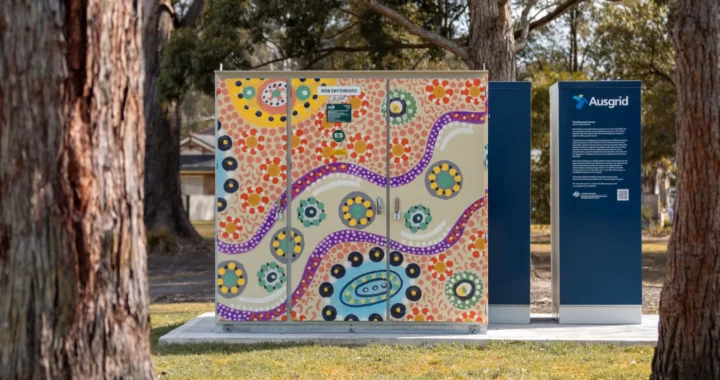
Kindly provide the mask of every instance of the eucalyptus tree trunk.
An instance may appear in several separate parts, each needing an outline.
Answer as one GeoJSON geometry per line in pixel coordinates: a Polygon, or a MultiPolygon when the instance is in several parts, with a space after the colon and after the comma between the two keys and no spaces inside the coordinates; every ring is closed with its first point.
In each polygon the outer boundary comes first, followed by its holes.
{"type": "Polygon", "coordinates": [[[468,2],[469,20],[470,29],[468,39],[468,55],[465,61],[469,68],[473,70],[488,69],[489,79],[493,81],[515,81],[515,44],[511,8],[511,1],[487,0],[473,0],[468,2]]]}
{"type": "Polygon", "coordinates": [[[145,168],[145,222],[148,233],[156,237],[165,236],[170,240],[183,239],[195,242],[202,239],[189,221],[183,205],[179,173],[180,167],[180,122],[177,101],[162,102],[159,86],[160,69],[163,51],[175,28],[175,17],[171,6],[167,1],[144,0],[146,12],[144,22],[145,73],[146,77],[145,88],[146,147],[145,168]]]}
{"type": "Polygon", "coordinates": [[[677,135],[678,139],[676,216],[668,251],[668,260],[660,304],[660,335],[652,365],[652,379],[720,379],[720,0],[680,0],[677,5],[672,35],[676,54],[677,89],[678,93],[677,116],[677,135]]]}
{"type": "Polygon", "coordinates": [[[103,0],[4,0],[0,4],[0,188],[0,378],[151,378],[148,302],[142,197],[143,193],[144,128],[143,105],[143,62],[140,3],[128,0],[107,1],[103,0]]]}

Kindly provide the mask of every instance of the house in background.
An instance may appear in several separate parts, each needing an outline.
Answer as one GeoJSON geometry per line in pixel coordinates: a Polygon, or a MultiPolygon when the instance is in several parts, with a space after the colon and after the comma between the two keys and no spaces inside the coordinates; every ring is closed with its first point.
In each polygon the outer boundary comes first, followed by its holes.
{"type": "Polygon", "coordinates": [[[180,141],[180,171],[181,187],[183,195],[214,195],[214,186],[215,144],[215,132],[212,127],[205,130],[193,133],[180,141]]]}
{"type": "Polygon", "coordinates": [[[180,170],[181,190],[184,197],[183,201],[188,212],[190,220],[197,221],[208,221],[214,219],[215,199],[214,195],[215,185],[215,132],[213,127],[192,134],[180,141],[180,170]]]}

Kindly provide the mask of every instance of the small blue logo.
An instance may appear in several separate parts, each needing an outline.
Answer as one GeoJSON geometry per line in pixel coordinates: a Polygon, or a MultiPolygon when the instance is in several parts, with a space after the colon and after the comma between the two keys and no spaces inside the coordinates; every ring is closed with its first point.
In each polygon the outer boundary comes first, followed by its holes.
{"type": "Polygon", "coordinates": [[[573,99],[577,101],[576,108],[578,109],[582,109],[585,104],[589,104],[588,100],[584,98],[582,94],[574,96],[573,95],[573,99]]]}

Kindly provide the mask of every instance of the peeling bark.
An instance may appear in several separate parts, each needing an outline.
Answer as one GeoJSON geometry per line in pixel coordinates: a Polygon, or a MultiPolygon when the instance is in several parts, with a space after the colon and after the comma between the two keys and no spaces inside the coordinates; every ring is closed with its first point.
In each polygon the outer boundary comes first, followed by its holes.
{"type": "Polygon", "coordinates": [[[678,94],[677,131],[678,138],[676,219],[668,250],[668,259],[660,303],[660,336],[652,363],[652,379],[720,379],[720,0],[680,0],[677,5],[672,35],[676,53],[676,82],[678,94]]]}
{"type": "Polygon", "coordinates": [[[147,276],[143,216],[143,163],[144,157],[143,74],[140,4],[132,1],[76,0],[53,1],[5,0],[0,5],[0,178],[0,378],[151,378],[147,276]]]}
{"type": "Polygon", "coordinates": [[[488,69],[489,80],[496,81],[515,81],[515,42],[510,1],[488,0],[475,0],[468,3],[470,29],[468,39],[468,46],[469,54],[465,61],[469,68],[475,70],[488,69]]]}

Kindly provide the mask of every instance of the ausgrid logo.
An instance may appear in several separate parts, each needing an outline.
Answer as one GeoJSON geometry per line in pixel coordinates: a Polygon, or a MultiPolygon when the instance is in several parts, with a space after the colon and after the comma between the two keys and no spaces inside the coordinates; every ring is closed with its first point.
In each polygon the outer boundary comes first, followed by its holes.
{"type": "Polygon", "coordinates": [[[611,99],[598,99],[592,96],[589,101],[581,94],[579,95],[573,96],[573,99],[577,101],[576,108],[581,110],[585,104],[592,106],[614,108],[617,106],[629,106],[629,96],[615,98],[611,99]]]}
{"type": "Polygon", "coordinates": [[[578,109],[582,109],[585,104],[589,104],[588,103],[587,99],[584,98],[582,94],[574,96],[573,95],[573,99],[577,101],[576,108],[578,109]]]}

